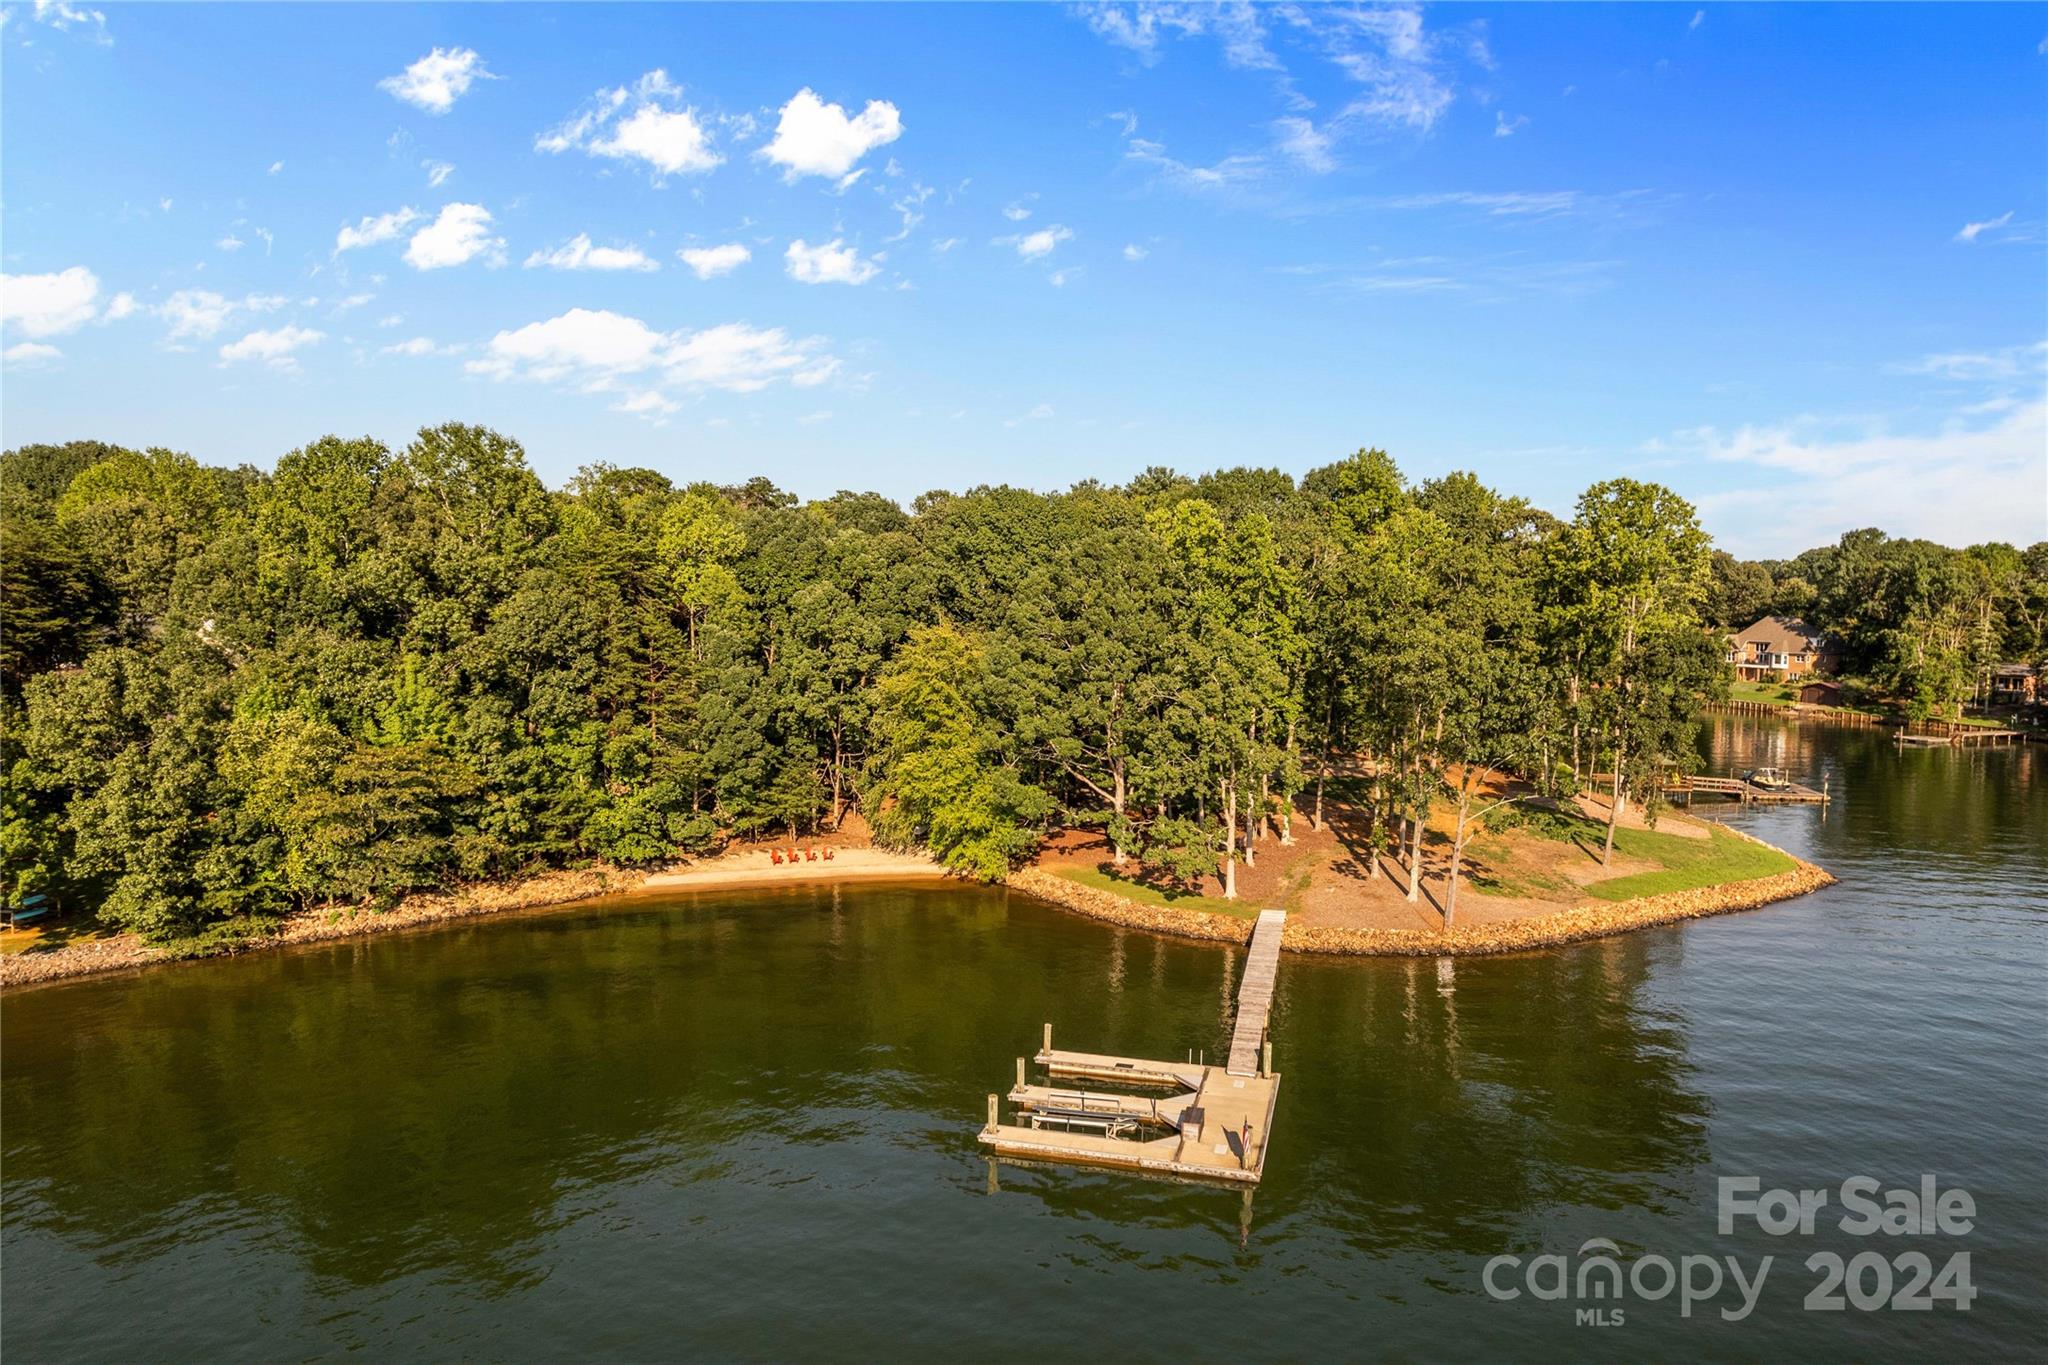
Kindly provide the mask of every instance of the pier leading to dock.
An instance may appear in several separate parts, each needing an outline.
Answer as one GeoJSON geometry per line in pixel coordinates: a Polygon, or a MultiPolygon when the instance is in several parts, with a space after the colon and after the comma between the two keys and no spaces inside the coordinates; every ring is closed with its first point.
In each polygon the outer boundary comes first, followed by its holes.
{"type": "Polygon", "coordinates": [[[989,1094],[987,1122],[977,1140],[1004,1157],[1099,1165],[1135,1171],[1216,1179],[1249,1185],[1259,1182],[1270,1143],[1280,1077],[1273,1069],[1269,1022],[1285,914],[1268,909],[1259,915],[1240,985],[1227,1066],[1217,1067],[1192,1059],[1176,1062],[1053,1049],[1051,1023],[1045,1024],[1042,1046],[1033,1059],[1053,1084],[1031,1084],[1024,1059],[1018,1058],[1016,1083],[1007,1097],[1020,1122],[1001,1122],[1001,1096],[989,1094]]]}
{"type": "Polygon", "coordinates": [[[1286,912],[1269,908],[1259,914],[1239,990],[1227,1071],[1234,1076],[1257,1075],[1260,1064],[1260,1051],[1266,1039],[1271,1002],[1277,974],[1278,959],[1286,912]]]}

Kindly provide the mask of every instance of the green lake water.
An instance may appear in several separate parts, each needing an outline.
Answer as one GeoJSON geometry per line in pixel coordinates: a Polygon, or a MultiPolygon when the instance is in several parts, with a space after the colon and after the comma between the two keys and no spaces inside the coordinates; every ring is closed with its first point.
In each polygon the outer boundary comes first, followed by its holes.
{"type": "Polygon", "coordinates": [[[1783,725],[1721,717],[1707,736],[1715,772],[1767,761],[1838,794],[1832,807],[1734,811],[1726,819],[1836,871],[1842,885],[1777,907],[1537,954],[1463,962],[1283,959],[1272,1019],[1284,1085],[1266,1179],[1254,1194],[1074,1169],[992,1166],[972,1141],[986,1103],[1049,1019],[1064,1046],[1166,1056],[1225,1047],[1238,953],[1115,930],[991,889],[879,887],[638,898],[19,992],[0,1002],[0,1345],[9,1361],[377,1359],[1268,1359],[1645,1356],[2042,1358],[2048,1346],[2048,750],[1897,750],[1880,731],[1783,725]],[[1576,1309],[1615,1301],[1489,1297],[1481,1274],[1489,1256],[1576,1253],[1594,1237],[1641,1256],[1774,1257],[1753,1314],[1724,1323],[1734,1287],[1682,1317],[1677,1299],[1624,1298],[1625,1326],[1577,1325],[1576,1309]],[[1913,1187],[1925,1172],[1971,1193],[1977,1215],[1967,1236],[1852,1237],[1827,1208],[1813,1236],[1716,1233],[1717,1177],[1832,1190],[1856,1174],[1913,1187]],[[1975,1301],[1968,1310],[1805,1309],[1814,1252],[1970,1252],[1975,1301]]]}

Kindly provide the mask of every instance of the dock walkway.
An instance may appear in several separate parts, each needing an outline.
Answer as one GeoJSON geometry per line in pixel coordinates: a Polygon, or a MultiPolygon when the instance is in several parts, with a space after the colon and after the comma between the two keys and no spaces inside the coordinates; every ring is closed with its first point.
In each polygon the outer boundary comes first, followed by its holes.
{"type": "Polygon", "coordinates": [[[1260,1050],[1265,1039],[1286,912],[1270,909],[1261,911],[1255,929],[1237,999],[1237,1006],[1227,1069],[1232,1076],[1256,1075],[1260,1068],[1260,1050]]]}

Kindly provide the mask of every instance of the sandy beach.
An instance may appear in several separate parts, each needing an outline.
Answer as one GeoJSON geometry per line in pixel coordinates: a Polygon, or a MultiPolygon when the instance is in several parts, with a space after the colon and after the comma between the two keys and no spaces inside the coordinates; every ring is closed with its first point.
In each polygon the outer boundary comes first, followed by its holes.
{"type": "Polygon", "coordinates": [[[953,875],[930,857],[863,847],[834,847],[828,860],[819,849],[817,858],[794,863],[775,864],[768,848],[757,847],[698,862],[683,868],[649,875],[636,890],[665,890],[729,889],[799,882],[831,882],[943,878],[953,875]]]}

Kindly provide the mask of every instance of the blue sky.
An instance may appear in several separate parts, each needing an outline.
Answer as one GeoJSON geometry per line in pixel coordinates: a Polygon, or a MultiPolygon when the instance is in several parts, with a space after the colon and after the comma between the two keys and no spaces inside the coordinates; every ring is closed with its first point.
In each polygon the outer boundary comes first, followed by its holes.
{"type": "Polygon", "coordinates": [[[6,444],[91,437],[258,465],[329,431],[403,442],[419,425],[464,419],[513,434],[551,484],[598,459],[724,482],[761,473],[802,494],[1124,479],[1149,465],[1310,467],[1377,444],[1417,478],[1463,468],[1562,513],[1586,484],[1618,473],[1667,482],[1698,503],[1717,540],[1743,554],[1789,554],[1863,524],[1957,542],[2048,537],[2048,6],[715,6],[95,5],[13,4],[0,31],[1,438],[6,444]]]}

